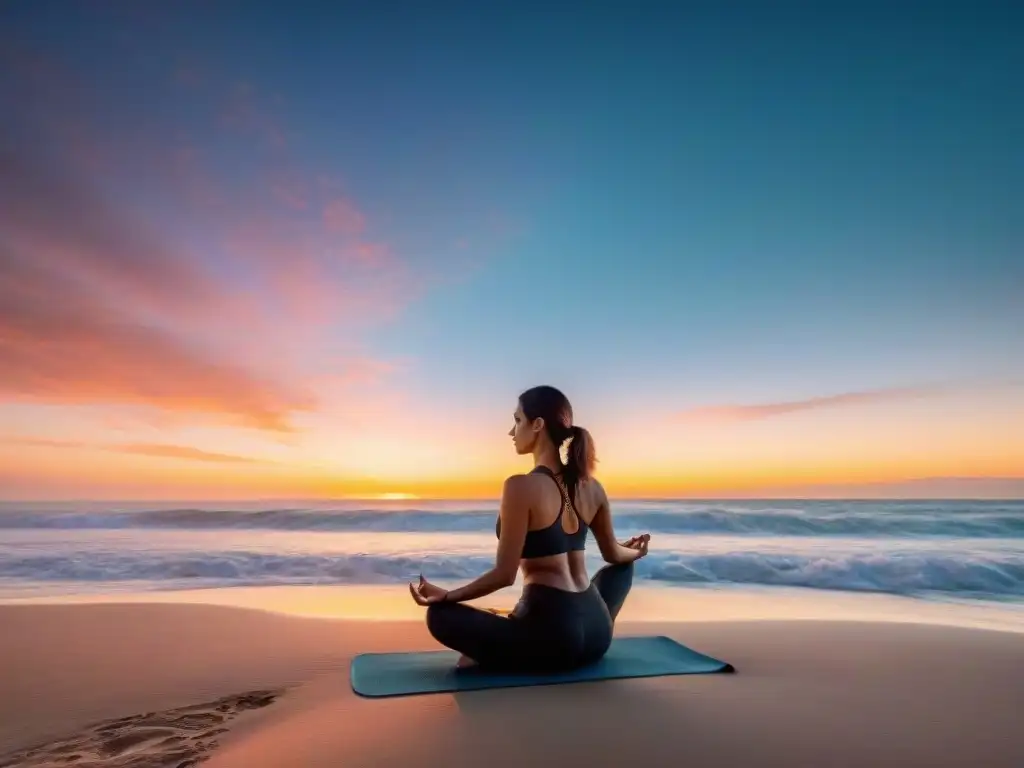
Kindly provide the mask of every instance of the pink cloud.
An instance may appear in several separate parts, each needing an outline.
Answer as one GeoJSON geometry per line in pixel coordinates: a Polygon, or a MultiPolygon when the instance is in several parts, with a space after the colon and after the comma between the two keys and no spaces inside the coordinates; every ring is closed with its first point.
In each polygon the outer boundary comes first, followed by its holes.
{"type": "MultiPolygon", "coordinates": [[[[41,163],[31,164],[27,156],[0,143],[0,174],[7,182],[0,187],[0,228],[24,259],[45,263],[52,271],[131,298],[165,306],[183,301],[206,304],[216,301],[217,291],[202,269],[147,231],[142,223],[105,204],[100,195],[84,186],[72,176],[59,176],[47,171],[41,163]]],[[[15,258],[13,252],[0,257],[9,260],[15,258]]]]}
{"type": "Polygon", "coordinates": [[[677,420],[689,423],[722,423],[760,420],[791,413],[861,404],[887,402],[933,396],[942,390],[938,387],[909,387],[847,393],[809,398],[800,400],[755,404],[705,406],[689,409],[676,415],[677,420]]]}
{"type": "Polygon", "coordinates": [[[364,215],[348,200],[344,198],[337,198],[330,200],[323,208],[323,221],[328,232],[346,235],[357,235],[363,232],[366,223],[364,215]]]}
{"type": "Polygon", "coordinates": [[[347,252],[351,254],[363,264],[370,266],[382,266],[391,262],[393,255],[389,247],[382,243],[358,242],[347,248],[347,252]]]}
{"type": "Polygon", "coordinates": [[[241,423],[268,429],[285,429],[289,410],[310,407],[308,399],[208,352],[202,352],[166,326],[182,315],[208,317],[225,306],[223,291],[196,263],[146,230],[138,220],[107,204],[67,167],[64,174],[49,172],[31,156],[0,143],[0,174],[13,183],[0,186],[0,229],[7,235],[0,259],[0,395],[11,399],[63,403],[108,402],[140,404],[226,416],[241,423]]]}
{"type": "Polygon", "coordinates": [[[307,196],[302,188],[298,184],[283,182],[279,182],[271,185],[271,193],[276,200],[286,207],[293,210],[305,210],[308,206],[307,196]]]}
{"type": "Polygon", "coordinates": [[[161,444],[126,444],[115,446],[107,446],[104,450],[111,450],[122,453],[155,457],[219,463],[267,463],[261,459],[217,452],[211,452],[188,446],[184,446],[161,444]]]}
{"type": "Polygon", "coordinates": [[[253,136],[275,148],[284,148],[287,143],[284,128],[269,109],[264,106],[256,88],[252,84],[243,82],[233,88],[221,113],[222,124],[243,134],[253,136]]]}
{"type": "Polygon", "coordinates": [[[164,409],[202,413],[239,424],[270,430],[288,430],[288,413],[313,406],[308,396],[259,377],[248,371],[193,348],[166,332],[139,324],[88,297],[75,283],[38,269],[7,260],[0,254],[3,278],[0,282],[0,365],[0,396],[13,400],[56,403],[108,403],[153,405],[164,409]]]}
{"type": "Polygon", "coordinates": [[[176,198],[178,206],[187,211],[190,217],[197,217],[203,214],[212,217],[226,216],[232,209],[232,197],[217,181],[204,165],[204,158],[195,146],[185,144],[176,146],[167,153],[160,151],[146,152],[148,163],[159,184],[176,198]]]}
{"type": "Polygon", "coordinates": [[[344,244],[327,243],[315,232],[287,220],[268,218],[244,222],[236,226],[225,241],[225,248],[239,266],[258,276],[270,294],[269,306],[283,314],[280,319],[293,319],[307,331],[343,323],[351,328],[391,318],[412,296],[412,281],[403,262],[395,257],[386,244],[357,241],[344,244]]]}
{"type": "Polygon", "coordinates": [[[366,386],[379,384],[383,379],[399,370],[402,366],[394,361],[383,361],[372,358],[348,355],[344,357],[344,363],[338,371],[315,377],[310,383],[319,390],[347,391],[354,386],[366,386]]]}
{"type": "Polygon", "coordinates": [[[78,448],[88,447],[86,443],[80,441],[14,436],[0,436],[0,444],[25,446],[30,447],[78,448]]]}
{"type": "Polygon", "coordinates": [[[71,449],[100,450],[110,452],[166,458],[219,463],[267,463],[263,460],[239,455],[207,451],[193,447],[168,444],[118,444],[90,443],[82,441],[63,440],[17,436],[0,436],[0,444],[71,449]]]}
{"type": "MultiPolygon", "coordinates": [[[[283,126],[260,93],[247,85],[234,89],[222,114],[209,117],[239,137],[232,148],[252,171],[242,179],[218,171],[218,160],[181,132],[125,132],[114,137],[95,129],[81,83],[48,61],[27,56],[18,61],[36,86],[23,88],[36,111],[18,113],[28,131],[38,121],[39,144],[30,151],[0,138],[0,215],[4,241],[0,257],[0,399],[65,404],[101,403],[153,411],[172,417],[181,414],[280,431],[290,429],[290,415],[317,405],[305,387],[303,371],[325,369],[321,351],[341,336],[352,339],[369,324],[393,318],[414,294],[408,268],[383,242],[364,240],[368,219],[329,172],[306,173],[288,160],[283,126]],[[136,199],[159,202],[151,210],[164,229],[144,218],[136,199]],[[118,189],[144,193],[116,199],[104,193],[118,189]],[[268,160],[267,143],[279,150],[268,160]]],[[[204,70],[201,81],[187,83],[209,92],[218,88],[216,78],[204,70]]],[[[346,370],[348,359],[331,358],[338,371],[346,370]]]]}

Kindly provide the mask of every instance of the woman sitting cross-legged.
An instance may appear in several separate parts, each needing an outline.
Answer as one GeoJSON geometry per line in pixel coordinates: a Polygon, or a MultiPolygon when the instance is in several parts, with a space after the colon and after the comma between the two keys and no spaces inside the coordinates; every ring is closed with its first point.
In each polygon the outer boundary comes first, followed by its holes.
{"type": "Polygon", "coordinates": [[[535,469],[528,474],[511,476],[505,481],[496,528],[498,543],[495,567],[476,580],[450,592],[421,578],[409,586],[414,601],[427,607],[427,628],[438,642],[462,654],[459,665],[507,671],[532,672],[566,671],[598,661],[607,651],[612,641],[614,621],[632,585],[634,562],[647,554],[650,537],[647,533],[620,544],[615,538],[608,499],[600,483],[592,475],[595,449],[588,431],[572,424],[571,404],[558,389],[540,385],[521,394],[510,433],[518,455],[533,454],[535,469]],[[520,568],[524,584],[521,598],[508,618],[464,604],[513,584],[520,568]],[[607,565],[588,580],[584,557],[587,531],[591,530],[607,565]],[[568,464],[561,464],[560,449],[568,439],[568,464]]]}

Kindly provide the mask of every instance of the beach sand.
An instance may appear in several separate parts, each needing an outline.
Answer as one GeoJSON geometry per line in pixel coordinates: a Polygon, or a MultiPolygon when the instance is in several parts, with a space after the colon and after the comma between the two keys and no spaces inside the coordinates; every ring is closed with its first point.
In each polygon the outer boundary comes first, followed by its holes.
{"type": "Polygon", "coordinates": [[[985,629],[887,621],[725,620],[665,623],[626,621],[616,629],[619,635],[661,633],[734,664],[738,673],[627,680],[386,699],[363,699],[351,692],[347,664],[356,652],[437,649],[420,621],[374,621],[298,616],[224,605],[124,602],[120,603],[1,605],[0,613],[0,766],[187,766],[200,762],[204,768],[283,766],[514,766],[533,765],[776,766],[1024,766],[1024,634],[985,629]]]}

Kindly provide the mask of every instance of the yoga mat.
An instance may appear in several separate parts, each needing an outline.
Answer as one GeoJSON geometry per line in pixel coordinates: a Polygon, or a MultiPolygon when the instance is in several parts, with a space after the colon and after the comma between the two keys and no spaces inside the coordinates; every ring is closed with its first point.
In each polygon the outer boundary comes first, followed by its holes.
{"type": "Polygon", "coordinates": [[[616,637],[604,658],[595,664],[567,673],[541,674],[526,674],[491,672],[480,669],[454,669],[459,654],[449,650],[405,653],[368,653],[354,656],[350,668],[350,679],[353,690],[359,695],[367,697],[382,697],[571,683],[612,679],[723,672],[734,672],[732,665],[700,653],[664,636],[616,637]]]}

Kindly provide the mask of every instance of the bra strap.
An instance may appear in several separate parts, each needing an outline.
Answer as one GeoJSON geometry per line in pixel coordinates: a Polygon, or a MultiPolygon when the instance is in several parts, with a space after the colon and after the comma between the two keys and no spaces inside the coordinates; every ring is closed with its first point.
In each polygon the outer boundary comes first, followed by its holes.
{"type": "Polygon", "coordinates": [[[538,465],[532,472],[540,472],[550,477],[555,483],[559,490],[562,501],[561,509],[559,515],[556,519],[560,519],[567,508],[571,509],[577,520],[577,525],[582,526],[583,522],[574,504],[569,497],[563,481],[549,468],[544,465],[538,465]]]}

